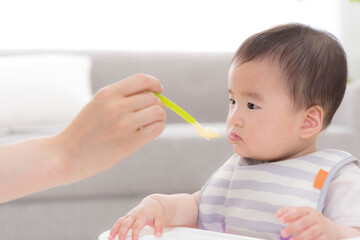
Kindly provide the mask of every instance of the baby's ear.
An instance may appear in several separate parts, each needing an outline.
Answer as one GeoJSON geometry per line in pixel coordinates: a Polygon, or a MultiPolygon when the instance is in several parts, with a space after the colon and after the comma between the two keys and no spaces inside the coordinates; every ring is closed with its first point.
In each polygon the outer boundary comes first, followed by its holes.
{"type": "Polygon", "coordinates": [[[301,127],[300,138],[305,139],[313,136],[318,133],[322,130],[323,118],[324,113],[323,108],[317,105],[313,106],[312,106],[305,110],[303,123],[301,127]]]}

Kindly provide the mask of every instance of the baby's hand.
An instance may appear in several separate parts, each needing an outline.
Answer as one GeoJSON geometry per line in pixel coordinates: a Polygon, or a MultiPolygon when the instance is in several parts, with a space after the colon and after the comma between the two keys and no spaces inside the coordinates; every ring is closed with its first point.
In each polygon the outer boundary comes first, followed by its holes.
{"type": "Polygon", "coordinates": [[[293,236],[289,239],[299,240],[326,239],[337,239],[336,232],[337,227],[335,223],[323,216],[321,213],[314,209],[309,207],[299,207],[295,208],[283,207],[276,213],[276,217],[284,224],[288,224],[288,226],[281,231],[282,237],[288,237],[293,236]]]}
{"type": "Polygon", "coordinates": [[[125,240],[126,237],[129,230],[132,228],[132,240],[138,240],[139,234],[143,228],[147,225],[154,228],[154,232],[155,236],[160,237],[162,234],[164,226],[164,211],[162,206],[157,200],[150,197],[146,197],[148,198],[143,199],[141,203],[130,211],[123,217],[119,218],[112,228],[109,235],[108,240],[113,240],[118,233],[119,235],[119,240],[125,240]]]}

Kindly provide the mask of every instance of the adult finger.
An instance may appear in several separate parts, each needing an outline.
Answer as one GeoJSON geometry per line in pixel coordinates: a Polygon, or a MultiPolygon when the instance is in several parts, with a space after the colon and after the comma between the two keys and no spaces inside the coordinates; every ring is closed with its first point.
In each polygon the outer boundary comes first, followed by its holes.
{"type": "Polygon", "coordinates": [[[153,105],[157,105],[165,109],[165,106],[159,98],[152,92],[142,92],[128,97],[126,100],[129,105],[131,105],[132,110],[134,111],[138,111],[144,109],[153,105]]]}
{"type": "Polygon", "coordinates": [[[143,145],[148,143],[157,137],[161,134],[165,127],[165,123],[163,122],[154,122],[144,127],[140,130],[137,132],[139,139],[143,145]]]}
{"type": "Polygon", "coordinates": [[[138,128],[147,126],[148,125],[155,122],[160,122],[158,121],[164,122],[166,119],[166,115],[165,110],[161,107],[157,105],[154,105],[134,113],[132,116],[132,120],[134,124],[134,126],[138,128]]]}
{"type": "Polygon", "coordinates": [[[111,86],[112,90],[123,96],[128,96],[145,91],[152,91],[159,92],[159,93],[163,91],[163,88],[159,80],[152,76],[145,74],[137,74],[126,78],[116,83],[111,86]]]}

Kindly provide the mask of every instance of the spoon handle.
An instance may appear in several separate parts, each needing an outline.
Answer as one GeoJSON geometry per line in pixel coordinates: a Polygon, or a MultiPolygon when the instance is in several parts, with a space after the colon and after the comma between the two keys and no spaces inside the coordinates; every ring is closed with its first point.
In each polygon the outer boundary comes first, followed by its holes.
{"type": "Polygon", "coordinates": [[[195,124],[196,120],[188,113],[179,106],[173,102],[171,100],[160,94],[155,92],[153,92],[164,104],[166,106],[170,109],[176,113],[186,121],[191,124],[195,124]]]}

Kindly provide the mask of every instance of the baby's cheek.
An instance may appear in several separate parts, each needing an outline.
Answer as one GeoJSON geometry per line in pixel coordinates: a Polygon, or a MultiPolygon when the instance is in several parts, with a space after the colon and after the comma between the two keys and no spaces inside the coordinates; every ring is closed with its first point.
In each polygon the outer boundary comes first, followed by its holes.
{"type": "Polygon", "coordinates": [[[229,142],[230,136],[230,135],[232,128],[228,123],[227,121],[226,126],[226,135],[229,142]]]}
{"type": "Polygon", "coordinates": [[[272,140],[271,139],[267,139],[263,136],[260,133],[256,138],[254,134],[252,138],[249,138],[247,142],[246,142],[248,150],[254,155],[253,158],[262,159],[269,159],[273,152],[276,152],[278,147],[274,145],[272,140]]]}

